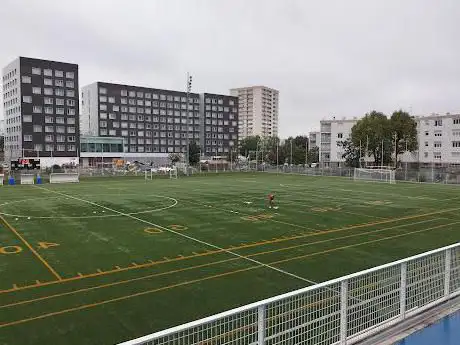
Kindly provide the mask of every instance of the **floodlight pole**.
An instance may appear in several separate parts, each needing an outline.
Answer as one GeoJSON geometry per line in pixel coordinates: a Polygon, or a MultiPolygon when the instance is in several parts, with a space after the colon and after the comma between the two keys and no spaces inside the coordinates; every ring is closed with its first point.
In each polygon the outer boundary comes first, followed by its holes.
{"type": "Polygon", "coordinates": [[[186,162],[185,160],[186,173],[187,177],[189,175],[189,171],[188,167],[190,159],[189,157],[190,153],[189,148],[190,144],[190,140],[189,135],[190,137],[190,130],[189,132],[190,127],[189,122],[189,93],[191,92],[192,82],[192,76],[187,72],[186,94],[186,108],[187,128],[187,139],[186,144],[187,142],[186,153],[186,162]]]}

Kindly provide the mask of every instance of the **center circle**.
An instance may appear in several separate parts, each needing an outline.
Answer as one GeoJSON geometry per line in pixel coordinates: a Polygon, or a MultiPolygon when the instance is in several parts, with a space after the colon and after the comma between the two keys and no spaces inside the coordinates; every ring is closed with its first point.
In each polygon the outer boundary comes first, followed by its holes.
{"type": "MultiPolygon", "coordinates": [[[[142,196],[151,196],[166,200],[170,203],[166,206],[153,208],[136,212],[124,212],[101,205],[99,205],[95,201],[85,200],[82,198],[74,196],[53,196],[45,198],[48,199],[60,199],[73,200],[85,204],[89,204],[104,211],[112,212],[115,214],[82,215],[84,216],[38,216],[15,214],[1,212],[2,205],[3,206],[28,202],[35,200],[43,200],[43,197],[39,198],[31,198],[8,202],[0,203],[0,215],[19,218],[42,219],[80,219],[105,218],[127,216],[131,216],[148,213],[159,212],[174,207],[178,204],[178,200],[170,197],[154,194],[144,195],[143,193],[142,196]]],[[[129,195],[134,196],[139,194],[128,193],[124,196],[129,195]]],[[[112,194],[98,194],[103,195],[116,196],[112,194]]]]}

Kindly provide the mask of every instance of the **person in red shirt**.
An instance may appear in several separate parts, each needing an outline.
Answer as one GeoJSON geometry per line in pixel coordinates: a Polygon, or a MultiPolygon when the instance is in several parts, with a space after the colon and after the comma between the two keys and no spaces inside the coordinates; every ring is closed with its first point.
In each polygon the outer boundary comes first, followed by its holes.
{"type": "Polygon", "coordinates": [[[269,208],[274,208],[274,197],[275,197],[273,193],[269,193],[271,194],[268,194],[268,200],[269,208]]]}

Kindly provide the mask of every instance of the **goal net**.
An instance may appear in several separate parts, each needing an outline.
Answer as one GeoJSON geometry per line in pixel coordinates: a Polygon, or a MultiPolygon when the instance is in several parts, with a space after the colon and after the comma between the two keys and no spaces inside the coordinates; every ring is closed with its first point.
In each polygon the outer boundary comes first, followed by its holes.
{"type": "Polygon", "coordinates": [[[169,172],[170,179],[177,179],[178,176],[177,167],[174,167],[170,169],[169,172]]]}
{"type": "Polygon", "coordinates": [[[354,181],[361,180],[367,181],[384,182],[393,184],[396,183],[395,176],[395,170],[386,168],[377,168],[372,169],[368,168],[354,168],[354,181]]]}

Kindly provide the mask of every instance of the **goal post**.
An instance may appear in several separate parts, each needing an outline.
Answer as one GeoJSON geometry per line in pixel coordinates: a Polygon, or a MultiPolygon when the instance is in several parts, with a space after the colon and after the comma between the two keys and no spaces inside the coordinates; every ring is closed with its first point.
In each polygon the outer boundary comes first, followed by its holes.
{"type": "Polygon", "coordinates": [[[4,174],[0,174],[0,185],[4,185],[4,176],[5,178],[4,174]]]}
{"type": "Polygon", "coordinates": [[[354,181],[369,181],[389,183],[392,184],[396,183],[395,175],[395,171],[396,170],[382,167],[377,167],[372,169],[370,168],[354,168],[354,181]]]}
{"type": "Polygon", "coordinates": [[[170,169],[169,172],[170,179],[176,179],[178,178],[178,174],[177,167],[174,167],[170,169]]]}

